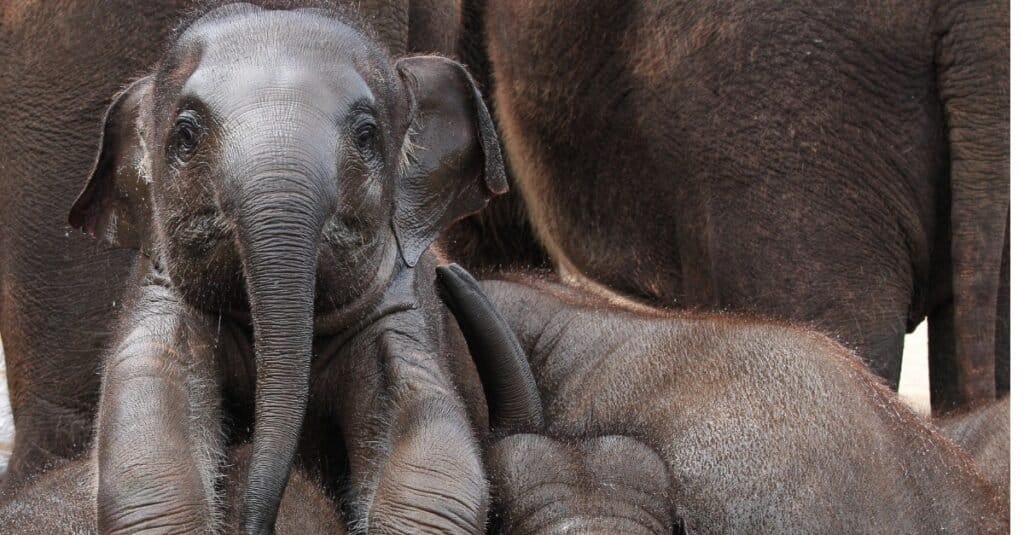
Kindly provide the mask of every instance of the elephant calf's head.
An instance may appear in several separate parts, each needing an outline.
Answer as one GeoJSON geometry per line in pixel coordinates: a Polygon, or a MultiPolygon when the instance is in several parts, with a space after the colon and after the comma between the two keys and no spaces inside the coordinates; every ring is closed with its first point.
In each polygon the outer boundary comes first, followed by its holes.
{"type": "Polygon", "coordinates": [[[296,445],[305,407],[315,314],[369,306],[368,293],[382,292],[397,269],[413,266],[429,243],[452,221],[480,209],[506,186],[496,134],[479,94],[465,69],[448,59],[426,56],[390,60],[380,45],[342,15],[318,9],[268,11],[244,3],[209,11],[177,33],[170,48],[153,71],[116,96],[105,117],[100,149],[92,176],[69,215],[71,225],[115,245],[140,249],[158,260],[183,299],[196,308],[213,312],[227,308],[251,314],[256,347],[257,391],[253,462],[245,505],[250,528],[271,526],[296,445]]]}
{"type": "Polygon", "coordinates": [[[176,287],[196,306],[209,310],[252,296],[253,278],[266,270],[308,271],[302,261],[319,262],[317,309],[336,309],[388,276],[396,255],[410,266],[448,223],[482,208],[488,199],[507,190],[496,133],[475,85],[461,65],[441,57],[419,56],[391,61],[379,44],[341,15],[318,9],[271,11],[240,3],[208,12],[178,32],[171,47],[154,70],[116,96],[105,117],[100,151],[90,180],[69,215],[71,225],[117,246],[141,249],[162,258],[176,287]],[[277,262],[264,263],[264,254],[271,254],[277,262]]]}
{"type": "Polygon", "coordinates": [[[666,468],[659,456],[648,447],[633,439],[622,436],[608,436],[574,442],[562,442],[535,434],[516,434],[501,440],[491,448],[488,461],[501,533],[511,534],[598,533],[642,533],[659,534],[671,533],[673,516],[669,496],[671,482],[666,468]]]}

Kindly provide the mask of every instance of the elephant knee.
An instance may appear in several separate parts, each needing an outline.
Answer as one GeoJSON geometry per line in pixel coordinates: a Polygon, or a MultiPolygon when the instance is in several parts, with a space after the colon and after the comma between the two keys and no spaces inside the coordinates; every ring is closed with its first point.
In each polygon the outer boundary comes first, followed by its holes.
{"type": "Polygon", "coordinates": [[[391,451],[379,474],[378,484],[368,514],[369,532],[402,533],[484,533],[488,503],[488,490],[477,442],[463,410],[450,400],[434,399],[415,404],[398,415],[393,429],[391,451]]]}
{"type": "MultiPolygon", "coordinates": [[[[210,504],[200,496],[184,496],[174,484],[156,485],[151,481],[136,486],[128,485],[121,489],[115,490],[104,486],[101,481],[97,498],[97,519],[100,532],[109,534],[166,533],[206,533],[215,531],[215,519],[210,517],[210,504]]],[[[174,477],[172,473],[167,477],[174,477]]]]}

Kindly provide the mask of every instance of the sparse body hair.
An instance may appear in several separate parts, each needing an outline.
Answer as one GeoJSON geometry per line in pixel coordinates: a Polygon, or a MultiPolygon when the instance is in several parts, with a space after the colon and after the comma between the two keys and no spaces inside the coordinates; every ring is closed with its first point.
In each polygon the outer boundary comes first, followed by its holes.
{"type": "MultiPolygon", "coordinates": [[[[542,396],[544,434],[565,439],[624,434],[650,446],[664,460],[672,479],[670,499],[676,521],[694,533],[799,532],[1000,533],[1008,531],[1008,502],[982,478],[969,456],[897,399],[850,351],[825,336],[802,327],[741,316],[687,312],[646,311],[619,306],[602,297],[534,276],[514,274],[496,276],[479,284],[524,350],[542,396]]],[[[472,307],[466,317],[487,324],[476,329],[483,334],[503,332],[472,307]]],[[[516,359],[503,352],[474,353],[474,360],[516,359]]],[[[465,281],[450,293],[472,295],[474,284],[465,281]]]]}

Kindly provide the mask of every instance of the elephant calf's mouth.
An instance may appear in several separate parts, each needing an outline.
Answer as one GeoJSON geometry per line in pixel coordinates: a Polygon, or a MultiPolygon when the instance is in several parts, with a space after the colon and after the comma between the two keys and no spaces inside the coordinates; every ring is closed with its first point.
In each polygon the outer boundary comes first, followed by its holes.
{"type": "Polygon", "coordinates": [[[233,241],[230,226],[224,217],[218,212],[213,210],[193,215],[183,220],[169,232],[188,252],[197,257],[206,257],[216,255],[225,244],[233,241]]]}

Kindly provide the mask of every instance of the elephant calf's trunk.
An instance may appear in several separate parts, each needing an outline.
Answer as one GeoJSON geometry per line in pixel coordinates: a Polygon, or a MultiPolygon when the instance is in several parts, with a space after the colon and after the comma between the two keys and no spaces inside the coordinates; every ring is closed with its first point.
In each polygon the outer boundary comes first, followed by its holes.
{"type": "Polygon", "coordinates": [[[273,196],[276,200],[269,209],[242,210],[239,241],[254,325],[257,377],[252,459],[242,505],[241,533],[271,533],[297,447],[306,410],[313,336],[314,295],[319,235],[332,202],[310,202],[309,192],[273,196]]]}

